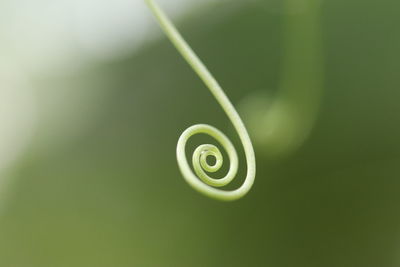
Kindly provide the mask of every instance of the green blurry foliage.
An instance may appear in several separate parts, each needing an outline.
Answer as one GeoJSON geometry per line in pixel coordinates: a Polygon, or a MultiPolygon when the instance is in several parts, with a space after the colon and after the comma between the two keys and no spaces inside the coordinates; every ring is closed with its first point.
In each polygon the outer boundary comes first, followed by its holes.
{"type": "MultiPolygon", "coordinates": [[[[124,59],[97,65],[73,74],[37,80],[36,86],[57,89],[61,86],[83,92],[98,91],[104,94],[96,111],[83,131],[55,149],[44,149],[45,143],[34,146],[13,172],[13,194],[0,218],[0,265],[24,267],[103,266],[259,266],[335,267],[397,266],[400,250],[400,217],[398,211],[400,200],[400,104],[398,70],[400,66],[399,1],[326,0],[323,4],[322,25],[325,65],[325,91],[319,117],[314,129],[305,144],[289,158],[276,162],[259,156],[256,183],[251,193],[242,200],[234,203],[219,203],[195,193],[183,182],[175,161],[176,140],[182,130],[196,122],[207,122],[222,129],[231,127],[225,116],[199,80],[165,38],[147,45],[138,52],[124,59]]],[[[178,24],[184,35],[219,80],[235,104],[257,89],[278,88],[283,15],[280,5],[262,1],[251,1],[237,9],[230,9],[227,1],[194,14],[178,24]]],[[[66,126],[76,126],[72,119],[63,121],[66,126]]],[[[80,109],[83,116],[88,111],[83,104],[80,109]]],[[[232,136],[234,143],[239,147],[237,137],[232,136]]],[[[53,140],[62,137],[60,132],[53,140]]],[[[71,111],[78,109],[71,104],[71,111]]]]}

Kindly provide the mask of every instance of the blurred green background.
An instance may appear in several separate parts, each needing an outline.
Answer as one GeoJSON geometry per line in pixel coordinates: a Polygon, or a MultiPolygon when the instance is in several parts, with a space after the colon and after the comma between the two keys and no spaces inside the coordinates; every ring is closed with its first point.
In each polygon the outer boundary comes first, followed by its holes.
{"type": "MultiPolygon", "coordinates": [[[[28,34],[11,28],[13,34],[4,30],[12,26],[6,16],[1,21],[2,34],[11,40],[0,45],[3,60],[2,77],[0,90],[7,93],[0,105],[11,102],[6,98],[18,89],[22,96],[10,98],[20,100],[32,95],[35,108],[27,109],[29,105],[21,100],[10,105],[27,116],[20,116],[10,108],[7,117],[11,123],[0,125],[3,134],[17,124],[16,131],[2,137],[1,145],[10,144],[10,136],[31,131],[30,137],[14,140],[11,147],[16,149],[22,141],[27,144],[2,171],[0,218],[0,267],[91,267],[159,266],[390,267],[400,266],[400,81],[398,71],[400,67],[400,2],[391,0],[324,0],[322,4],[321,23],[325,77],[323,98],[317,122],[306,142],[293,155],[277,160],[269,159],[256,145],[257,173],[255,186],[244,199],[231,203],[222,203],[207,198],[192,190],[181,177],[175,158],[175,146],[181,131],[196,123],[208,123],[228,134],[243,157],[240,143],[228,120],[207,89],[156,27],[152,28],[153,37],[130,51],[128,39],[124,52],[98,59],[80,46],[62,40],[69,50],[78,50],[63,67],[38,68],[41,58],[32,57],[29,64],[21,60],[19,52],[29,48],[29,43],[13,45],[11,36],[28,34]],[[10,62],[14,63],[16,71],[10,76],[10,62]],[[17,125],[22,125],[35,124],[29,130],[17,125]],[[23,80],[24,86],[10,86],[23,80]]],[[[249,1],[226,1],[197,3],[178,13],[173,11],[182,2],[159,1],[172,15],[180,30],[220,82],[235,106],[249,94],[258,90],[277,91],[283,43],[282,25],[285,18],[281,0],[249,1]]],[[[29,11],[34,2],[16,1],[11,8],[8,1],[2,1],[3,13],[23,7],[29,11]]],[[[156,24],[149,11],[138,3],[139,15],[156,24]]],[[[237,185],[246,171],[242,157],[237,185]]],[[[45,40],[39,50],[46,54],[45,40]]],[[[54,55],[66,53],[61,47],[54,55]]],[[[49,39],[60,37],[50,33],[49,39]]],[[[50,4],[42,0],[42,7],[50,4]]]]}

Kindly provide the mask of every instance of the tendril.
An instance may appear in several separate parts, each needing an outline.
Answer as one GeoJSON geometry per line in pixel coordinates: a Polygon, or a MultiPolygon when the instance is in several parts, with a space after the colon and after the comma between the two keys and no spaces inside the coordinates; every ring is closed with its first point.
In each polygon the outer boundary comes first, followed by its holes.
{"type": "Polygon", "coordinates": [[[230,101],[218,83],[180,34],[173,24],[160,7],[156,4],[154,0],[145,0],[158,21],[162,29],[173,44],[183,57],[207,86],[229,118],[238,134],[243,146],[247,165],[247,174],[245,180],[241,186],[235,190],[229,191],[217,188],[227,185],[235,178],[238,168],[238,158],[236,150],[229,139],[219,130],[209,125],[203,124],[194,125],[185,130],[179,138],[177,146],[177,161],[181,172],[186,181],[196,190],[212,198],[225,201],[230,201],[238,199],[246,195],[251,188],[254,182],[256,168],[254,150],[248,133],[240,117],[230,101]],[[206,173],[213,173],[218,171],[221,167],[223,163],[223,157],[221,152],[216,146],[209,144],[204,144],[197,147],[194,152],[192,157],[193,171],[190,166],[186,157],[186,144],[189,138],[196,134],[208,134],[221,144],[228,155],[230,163],[229,171],[224,178],[216,179],[211,177],[206,173]],[[215,158],[215,164],[210,164],[206,161],[210,156],[215,158]]]}
{"type": "Polygon", "coordinates": [[[322,0],[283,0],[283,30],[281,76],[277,90],[274,97],[269,96],[265,90],[252,93],[241,102],[238,107],[246,124],[254,142],[262,155],[270,158],[279,159],[289,156],[299,149],[309,137],[317,120],[322,99],[324,84],[324,68],[323,49],[321,29],[321,18],[322,0]]]}

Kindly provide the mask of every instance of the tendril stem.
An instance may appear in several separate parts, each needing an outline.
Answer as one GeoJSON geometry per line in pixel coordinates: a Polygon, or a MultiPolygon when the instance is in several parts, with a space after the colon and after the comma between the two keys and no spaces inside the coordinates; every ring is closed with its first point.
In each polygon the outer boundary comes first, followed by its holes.
{"type": "Polygon", "coordinates": [[[202,62],[183,38],[170,20],[154,0],[145,0],[163,30],[172,43],[209,89],[229,118],[238,134],[243,146],[247,165],[247,174],[244,183],[237,189],[230,191],[226,191],[215,187],[227,185],[235,177],[238,167],[238,159],[236,151],[234,147],[227,137],[219,130],[209,125],[201,124],[192,126],[183,132],[178,141],[177,148],[177,161],[182,174],[186,181],[196,190],[212,198],[224,201],[230,201],[238,199],[246,195],[253,185],[256,171],[254,150],[248,133],[239,115],[230,101],[218,83],[202,62]],[[219,179],[214,179],[208,176],[206,172],[216,172],[222,164],[222,155],[218,148],[212,145],[202,145],[197,148],[193,155],[193,168],[195,172],[194,174],[186,158],[185,147],[188,140],[191,136],[201,133],[209,135],[216,139],[224,148],[228,155],[230,162],[230,167],[226,177],[219,179]],[[214,156],[216,160],[215,165],[210,166],[205,159],[209,156],[214,156]]]}

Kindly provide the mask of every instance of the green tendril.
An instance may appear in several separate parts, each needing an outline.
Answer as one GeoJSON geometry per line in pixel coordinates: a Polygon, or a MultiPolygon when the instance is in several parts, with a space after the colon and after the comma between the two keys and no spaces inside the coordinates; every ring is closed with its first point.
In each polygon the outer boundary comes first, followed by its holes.
{"type": "Polygon", "coordinates": [[[177,161],[182,174],[186,181],[196,190],[212,198],[225,201],[230,201],[238,199],[246,195],[253,185],[256,171],[254,150],[248,133],[240,117],[230,101],[227,97],[218,83],[195,53],[186,42],[160,7],[152,0],[145,0],[157,19],[161,27],[172,43],[209,89],[229,118],[237,132],[243,145],[246,158],[247,168],[247,173],[244,183],[238,188],[231,191],[227,191],[217,188],[229,184],[234,178],[238,169],[238,158],[236,150],[228,138],[219,130],[209,125],[203,124],[194,125],[185,130],[179,138],[177,146],[177,161]],[[215,172],[219,170],[223,163],[223,158],[221,152],[216,146],[209,144],[200,145],[194,152],[192,160],[193,166],[193,171],[187,160],[185,149],[188,139],[195,134],[208,134],[221,144],[227,153],[230,161],[230,167],[228,172],[225,177],[218,179],[211,178],[207,173],[215,172]],[[215,165],[210,165],[207,161],[208,157],[215,157],[215,165]]]}
{"type": "Polygon", "coordinates": [[[277,91],[274,96],[269,95],[266,90],[253,92],[240,103],[238,107],[247,126],[254,143],[261,155],[276,159],[289,156],[302,146],[311,133],[318,116],[323,92],[324,66],[321,27],[321,10],[322,0],[283,0],[283,36],[282,67],[277,91]]]}

